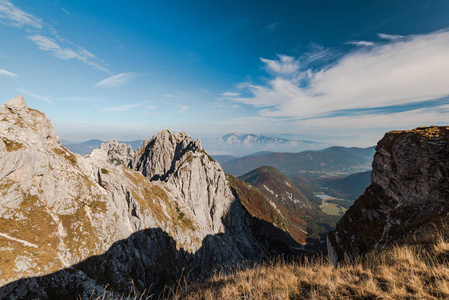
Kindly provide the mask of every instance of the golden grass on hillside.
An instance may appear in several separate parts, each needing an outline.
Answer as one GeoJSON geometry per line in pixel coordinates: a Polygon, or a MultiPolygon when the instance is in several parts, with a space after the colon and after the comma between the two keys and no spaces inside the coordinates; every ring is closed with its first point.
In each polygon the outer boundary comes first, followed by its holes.
{"type": "MultiPolygon", "coordinates": [[[[152,296],[134,297],[135,289],[128,297],[124,296],[120,299],[171,299],[176,300],[183,299],[192,300],[262,299],[449,299],[449,243],[439,238],[433,247],[410,246],[394,247],[388,250],[378,251],[371,254],[354,264],[344,264],[337,268],[330,266],[326,258],[320,257],[304,261],[286,262],[283,258],[251,268],[228,268],[223,272],[216,272],[214,276],[203,283],[181,286],[181,278],[177,286],[165,290],[169,297],[150,295],[152,296]]],[[[104,296],[96,299],[114,299],[104,296]]]]}
{"type": "Polygon", "coordinates": [[[173,299],[449,299],[449,243],[440,242],[432,249],[425,249],[418,247],[395,247],[387,251],[381,251],[374,253],[354,264],[345,264],[338,268],[331,267],[325,258],[315,258],[301,263],[297,262],[286,262],[280,259],[273,262],[264,264],[251,269],[242,270],[236,269],[233,275],[224,275],[218,272],[210,279],[202,284],[186,286],[176,293],[173,299]]]}

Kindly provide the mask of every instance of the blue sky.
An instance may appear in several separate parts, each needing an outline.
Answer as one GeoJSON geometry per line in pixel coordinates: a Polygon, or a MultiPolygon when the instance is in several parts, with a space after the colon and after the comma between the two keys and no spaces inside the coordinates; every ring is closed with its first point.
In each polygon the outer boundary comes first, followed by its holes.
{"type": "Polygon", "coordinates": [[[77,141],[94,138],[127,140],[146,139],[163,128],[187,132],[196,138],[215,137],[231,132],[240,132],[319,141],[350,146],[373,146],[387,130],[413,128],[419,126],[448,124],[449,98],[449,2],[443,1],[151,1],[136,0],[128,1],[53,1],[47,0],[31,1],[0,0],[0,100],[4,102],[22,93],[28,105],[47,113],[62,138],[77,141]]]}

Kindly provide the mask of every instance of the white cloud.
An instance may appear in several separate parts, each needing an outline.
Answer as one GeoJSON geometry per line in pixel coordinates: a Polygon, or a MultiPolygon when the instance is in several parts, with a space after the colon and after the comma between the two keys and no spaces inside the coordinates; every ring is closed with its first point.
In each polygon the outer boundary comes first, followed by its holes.
{"type": "Polygon", "coordinates": [[[344,116],[325,118],[311,119],[298,121],[298,125],[304,128],[325,129],[323,128],[342,129],[351,129],[355,128],[359,129],[380,128],[387,130],[412,128],[420,126],[441,125],[448,125],[448,121],[449,105],[445,105],[437,108],[423,108],[409,111],[386,114],[358,115],[356,116],[344,116]]]}
{"type": "Polygon", "coordinates": [[[189,106],[185,105],[181,107],[178,111],[180,113],[184,113],[188,108],[189,110],[189,106]]]}
{"type": "Polygon", "coordinates": [[[449,95],[449,31],[441,31],[432,34],[411,36],[406,38],[391,40],[386,44],[355,50],[345,56],[335,64],[328,66],[317,72],[305,71],[300,71],[295,59],[291,57],[280,56],[278,61],[262,60],[273,77],[266,85],[241,84],[240,88],[250,92],[252,97],[231,97],[232,101],[247,104],[259,108],[261,116],[274,117],[312,118],[327,115],[335,111],[386,106],[404,104],[442,98],[449,95]],[[307,80],[307,86],[299,82],[298,77],[307,80]]]}
{"type": "MultiPolygon", "coordinates": [[[[93,54],[79,46],[72,43],[60,37],[55,29],[46,23],[44,23],[42,19],[30,14],[15,6],[9,0],[0,0],[0,24],[2,24],[19,28],[24,28],[28,34],[27,38],[36,44],[39,49],[49,52],[55,57],[66,60],[67,59],[76,59],[96,69],[107,73],[111,73],[107,68],[102,65],[93,54]],[[49,32],[53,38],[47,36],[43,33],[44,31],[49,32]],[[61,46],[61,44],[66,44],[66,46],[61,46]]],[[[61,9],[67,13],[67,10],[61,9]]]]}
{"type": "Polygon", "coordinates": [[[122,73],[111,76],[102,80],[94,85],[97,87],[114,87],[122,85],[129,83],[132,79],[136,77],[138,75],[135,73],[130,72],[128,73],[122,73]]]}
{"type": "Polygon", "coordinates": [[[302,65],[306,66],[311,63],[314,62],[322,60],[323,61],[331,59],[331,58],[336,54],[331,51],[327,49],[326,49],[321,45],[314,43],[310,43],[309,47],[309,51],[302,55],[300,58],[302,65]]]}
{"type": "Polygon", "coordinates": [[[226,97],[236,97],[240,96],[240,93],[234,92],[225,92],[221,94],[221,96],[226,97]]]}
{"type": "Polygon", "coordinates": [[[26,36],[27,38],[35,43],[38,47],[41,50],[49,52],[55,57],[65,60],[70,59],[76,59],[93,67],[98,70],[108,73],[112,73],[108,69],[93,60],[96,58],[93,54],[86,50],[79,47],[75,50],[71,48],[65,48],[59,45],[59,44],[55,39],[38,34],[26,36]]]}
{"type": "Polygon", "coordinates": [[[278,55],[279,60],[272,60],[261,58],[260,57],[261,60],[265,65],[266,70],[270,72],[282,75],[289,75],[298,72],[299,68],[299,62],[292,57],[285,55],[278,55]]]}
{"type": "Polygon", "coordinates": [[[13,5],[10,1],[6,0],[0,0],[0,22],[6,25],[21,28],[27,26],[32,27],[37,29],[41,29],[43,24],[42,19],[36,17],[28,13],[13,5]]]}
{"type": "Polygon", "coordinates": [[[396,35],[393,35],[380,33],[379,32],[378,37],[385,40],[394,40],[399,39],[404,37],[405,36],[394,34],[396,35]]]}
{"type": "Polygon", "coordinates": [[[349,41],[344,44],[346,44],[358,46],[364,47],[365,46],[374,46],[375,44],[374,42],[368,41],[349,41]]]}
{"type": "Polygon", "coordinates": [[[51,52],[53,56],[63,59],[67,59],[78,58],[79,54],[72,50],[73,49],[62,48],[54,39],[40,35],[29,35],[31,36],[27,36],[27,38],[34,42],[38,47],[41,50],[47,51],[51,52]]]}
{"type": "Polygon", "coordinates": [[[1,69],[0,70],[0,75],[8,76],[12,78],[16,78],[18,75],[14,73],[1,69]]]}

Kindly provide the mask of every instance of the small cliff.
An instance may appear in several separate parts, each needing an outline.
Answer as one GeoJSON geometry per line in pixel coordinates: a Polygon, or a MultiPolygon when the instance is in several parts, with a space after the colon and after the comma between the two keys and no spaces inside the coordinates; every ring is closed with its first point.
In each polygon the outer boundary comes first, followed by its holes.
{"type": "Polygon", "coordinates": [[[396,131],[388,132],[378,143],[372,166],[371,184],[360,198],[354,203],[337,224],[335,231],[330,233],[328,237],[328,247],[330,259],[335,265],[344,260],[352,261],[374,249],[380,249],[397,244],[427,244],[431,243],[440,226],[447,222],[449,215],[449,127],[433,127],[422,127],[406,131],[396,131]]]}

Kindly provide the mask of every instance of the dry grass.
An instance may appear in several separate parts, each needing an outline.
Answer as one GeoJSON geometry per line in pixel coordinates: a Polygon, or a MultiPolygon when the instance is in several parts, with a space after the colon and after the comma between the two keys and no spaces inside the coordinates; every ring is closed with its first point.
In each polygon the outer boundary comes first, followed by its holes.
{"type": "Polygon", "coordinates": [[[354,264],[344,264],[338,268],[331,267],[325,258],[315,258],[301,262],[286,262],[280,259],[270,263],[266,263],[254,268],[242,269],[234,269],[231,275],[227,275],[222,272],[218,272],[205,283],[187,286],[178,291],[172,299],[445,299],[449,298],[449,266],[447,258],[449,254],[449,244],[441,241],[431,249],[426,249],[418,247],[395,247],[387,251],[381,251],[374,253],[354,264]]]}
{"type": "MultiPolygon", "coordinates": [[[[176,286],[166,289],[165,294],[158,297],[154,295],[135,296],[136,292],[133,288],[127,298],[124,294],[120,299],[171,299],[175,300],[184,299],[190,300],[265,299],[449,299],[449,243],[439,238],[434,246],[425,248],[418,246],[399,246],[386,250],[374,252],[354,264],[344,264],[336,268],[330,265],[326,258],[320,257],[300,261],[287,262],[283,259],[279,259],[253,267],[242,268],[238,267],[225,269],[217,272],[209,279],[203,283],[187,285],[181,284],[181,278],[176,286]]],[[[116,299],[105,295],[94,299],[116,299]]]]}

